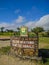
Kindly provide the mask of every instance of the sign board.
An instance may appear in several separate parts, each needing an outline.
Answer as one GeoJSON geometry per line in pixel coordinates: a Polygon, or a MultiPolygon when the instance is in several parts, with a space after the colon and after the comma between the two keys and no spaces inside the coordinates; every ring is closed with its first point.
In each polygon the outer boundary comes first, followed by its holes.
{"type": "Polygon", "coordinates": [[[24,26],[20,28],[20,36],[24,37],[27,36],[28,36],[28,28],[24,26]]]}
{"type": "MultiPolygon", "coordinates": [[[[16,37],[14,38],[13,36],[11,44],[12,42],[12,45],[11,45],[15,52],[15,48],[17,53],[16,52],[16,56],[18,54],[19,56],[19,53],[23,51],[22,55],[29,56],[38,56],[38,46],[37,42],[38,42],[36,37],[28,38],[30,37],[22,37],[18,38],[20,37],[16,37]],[[24,39],[24,40],[23,41],[23,39],[24,39]],[[26,41],[26,39],[27,39],[27,40],[26,41]],[[17,50],[17,48],[18,48],[18,49],[17,50]]],[[[26,27],[21,27],[21,28],[20,32],[21,30],[20,34],[23,36],[29,35],[27,34],[28,32],[26,27]],[[26,31],[24,33],[24,28],[26,31]]]]}
{"type": "Polygon", "coordinates": [[[36,42],[32,41],[20,41],[20,44],[18,40],[16,41],[13,40],[12,42],[13,42],[12,46],[15,46],[21,48],[34,48],[34,43],[36,42]]]}

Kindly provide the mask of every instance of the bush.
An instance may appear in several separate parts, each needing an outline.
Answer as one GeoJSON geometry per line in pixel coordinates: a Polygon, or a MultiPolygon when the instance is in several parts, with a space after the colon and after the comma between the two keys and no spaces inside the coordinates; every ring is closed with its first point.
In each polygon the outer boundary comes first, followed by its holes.
{"type": "Polygon", "coordinates": [[[31,32],[28,33],[29,37],[35,37],[37,35],[35,33],[31,32]]]}

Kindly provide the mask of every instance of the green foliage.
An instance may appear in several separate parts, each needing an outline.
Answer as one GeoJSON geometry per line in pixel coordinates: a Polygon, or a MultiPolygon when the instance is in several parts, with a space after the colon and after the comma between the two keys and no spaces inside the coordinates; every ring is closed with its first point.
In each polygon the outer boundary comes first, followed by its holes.
{"type": "Polygon", "coordinates": [[[4,27],[2,27],[0,28],[2,33],[3,33],[4,27]]]}
{"type": "Polygon", "coordinates": [[[17,30],[20,31],[20,28],[18,26],[17,30]]]}
{"type": "Polygon", "coordinates": [[[4,33],[0,32],[0,36],[12,36],[14,34],[11,32],[2,32],[4,33]]]}
{"type": "Polygon", "coordinates": [[[40,27],[35,27],[37,28],[34,28],[30,31],[37,33],[44,31],[44,29],[40,27]]]}
{"type": "Polygon", "coordinates": [[[28,33],[29,37],[35,37],[37,35],[35,33],[31,32],[28,33]]]}
{"type": "Polygon", "coordinates": [[[46,58],[46,63],[45,61],[44,65],[49,65],[49,58],[46,58]]]}
{"type": "Polygon", "coordinates": [[[11,28],[10,30],[6,29],[7,32],[9,32],[13,33],[14,32],[11,28]]]}
{"type": "Polygon", "coordinates": [[[42,32],[40,35],[43,37],[49,37],[49,32],[42,32]]]}
{"type": "Polygon", "coordinates": [[[43,37],[48,37],[47,33],[46,32],[42,32],[41,35],[43,37]]]}
{"type": "Polygon", "coordinates": [[[0,54],[7,54],[10,50],[11,47],[9,46],[5,47],[0,48],[0,54]]]}
{"type": "Polygon", "coordinates": [[[49,29],[47,32],[47,36],[49,37],[49,29]]]}
{"type": "Polygon", "coordinates": [[[15,32],[15,36],[20,36],[20,32],[18,31],[19,32],[15,32]]]}

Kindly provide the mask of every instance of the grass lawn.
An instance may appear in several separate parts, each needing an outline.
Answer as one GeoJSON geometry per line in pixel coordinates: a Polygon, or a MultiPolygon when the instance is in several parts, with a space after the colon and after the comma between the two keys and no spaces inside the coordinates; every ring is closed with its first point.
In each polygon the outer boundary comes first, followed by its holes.
{"type": "Polygon", "coordinates": [[[40,37],[39,39],[39,43],[44,43],[49,44],[49,37],[40,37]]]}
{"type": "Polygon", "coordinates": [[[39,40],[39,48],[42,48],[49,49],[49,38],[47,37],[40,37],[39,40]]]}

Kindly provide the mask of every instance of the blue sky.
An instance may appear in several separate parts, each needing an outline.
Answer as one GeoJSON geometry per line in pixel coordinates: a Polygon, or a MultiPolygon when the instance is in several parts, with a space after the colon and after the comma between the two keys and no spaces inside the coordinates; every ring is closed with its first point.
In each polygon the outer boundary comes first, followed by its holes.
{"type": "Polygon", "coordinates": [[[3,23],[5,27],[6,25],[9,26],[10,26],[11,23],[11,29],[13,24],[14,27],[16,23],[17,26],[21,25],[24,25],[25,23],[25,25],[29,23],[31,23],[32,26],[35,21],[35,24],[37,20],[38,21],[44,16],[49,17],[49,16],[46,15],[49,15],[49,0],[0,0],[0,27],[3,26],[3,23]],[[22,21],[23,21],[23,22],[22,23],[22,21]]]}

